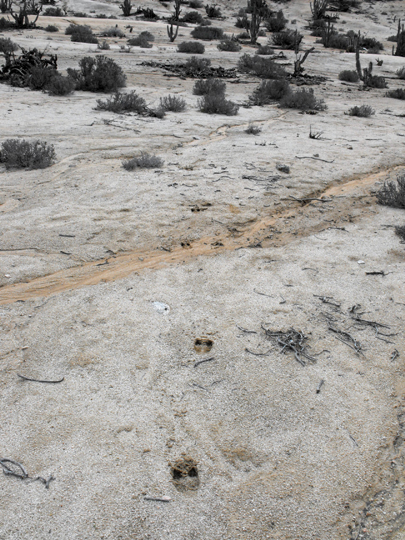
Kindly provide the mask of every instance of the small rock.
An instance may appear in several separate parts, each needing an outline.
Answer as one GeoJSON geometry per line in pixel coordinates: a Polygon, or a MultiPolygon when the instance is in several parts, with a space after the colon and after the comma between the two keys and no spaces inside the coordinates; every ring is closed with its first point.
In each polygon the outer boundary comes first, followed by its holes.
{"type": "Polygon", "coordinates": [[[365,264],[365,261],[361,260],[360,261],[359,259],[358,264],[365,264]]]}
{"type": "Polygon", "coordinates": [[[152,303],[156,311],[161,314],[167,313],[170,311],[170,307],[168,305],[161,302],[156,301],[152,303]]]}

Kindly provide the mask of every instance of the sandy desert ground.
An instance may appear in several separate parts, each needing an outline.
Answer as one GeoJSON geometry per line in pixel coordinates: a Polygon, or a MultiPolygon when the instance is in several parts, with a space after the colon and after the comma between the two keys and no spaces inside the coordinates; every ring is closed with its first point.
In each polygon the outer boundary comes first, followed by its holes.
{"type": "MultiPolygon", "coordinates": [[[[100,54],[96,45],[72,43],[64,31],[72,21],[91,26],[96,34],[115,24],[128,34],[129,20],[135,34],[148,29],[156,38],[151,49],[120,50],[128,39],[106,38],[112,47],[107,52],[127,73],[127,91],[136,90],[153,107],[168,93],[186,99],[187,109],[158,119],[93,110],[100,95],[78,90],[65,98],[0,84],[1,138],[41,139],[54,144],[57,158],[53,166],[43,170],[8,170],[0,164],[0,421],[0,456],[23,464],[31,477],[55,477],[46,490],[43,484],[0,475],[0,539],[242,540],[405,540],[404,246],[393,227],[405,223],[405,211],[377,205],[375,193],[385,182],[405,173],[405,102],[387,97],[384,89],[363,90],[360,83],[342,83],[337,76],[344,69],[354,69],[354,54],[322,47],[306,28],[311,15],[309,1],[295,0],[277,6],[304,35],[302,48],[316,47],[305,63],[306,74],[326,78],[311,88],[329,107],[313,116],[273,105],[241,107],[236,117],[199,113],[192,79],[184,79],[142,62],[183,62],[190,56],[176,52],[177,44],[188,39],[194,25],[183,26],[175,43],[169,43],[165,23],[122,18],[118,2],[69,1],[68,10],[117,15],[118,20],[40,17],[36,29],[3,32],[22,47],[45,49],[58,55],[58,68],[63,72],[85,56],[100,54]],[[305,334],[311,359],[303,366],[265,333],[293,328],[305,334]],[[160,169],[125,171],[121,162],[143,151],[154,153],[165,161],[160,169]],[[376,109],[370,119],[344,115],[351,106],[364,104],[376,109]],[[190,476],[176,478],[176,461],[191,462],[190,476]],[[351,334],[357,347],[349,347],[331,327],[351,334]],[[63,381],[55,385],[22,380],[17,374],[30,378],[63,381]],[[263,129],[257,137],[244,132],[250,123],[263,129]],[[42,28],[55,23],[61,31],[49,35],[42,28]],[[319,139],[308,138],[310,130],[323,133],[319,139]],[[170,496],[170,503],[147,499],[170,496]],[[288,165],[290,173],[279,172],[279,164],[288,165]]],[[[391,55],[390,37],[404,11],[401,1],[377,2],[340,14],[337,28],[359,30],[383,42],[385,49],[377,55],[362,53],[362,65],[373,60],[375,73],[386,77],[390,89],[405,86],[395,74],[405,59],[391,55]]],[[[243,106],[260,79],[239,73],[227,81],[227,97],[243,106]]],[[[234,69],[241,54],[256,52],[248,43],[237,53],[219,51],[215,40],[204,44],[212,65],[234,69]]],[[[214,22],[229,34],[238,32],[234,25],[242,0],[219,1],[225,19],[214,22]]],[[[143,4],[167,18],[173,7],[150,1],[143,4]]],[[[291,72],[295,54],[287,49],[283,62],[291,72]]]]}

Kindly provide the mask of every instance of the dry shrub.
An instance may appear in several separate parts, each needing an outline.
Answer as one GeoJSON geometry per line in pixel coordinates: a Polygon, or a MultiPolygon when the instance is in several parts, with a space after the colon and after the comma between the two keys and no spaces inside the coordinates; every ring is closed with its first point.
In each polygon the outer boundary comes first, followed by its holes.
{"type": "Polygon", "coordinates": [[[344,70],[339,73],[339,80],[343,81],[356,83],[359,81],[359,77],[357,71],[351,70],[344,70]]]}
{"type": "Polygon", "coordinates": [[[351,116],[362,117],[366,117],[364,118],[370,117],[370,116],[375,114],[375,112],[370,106],[366,105],[362,105],[360,106],[355,106],[350,109],[349,110],[347,114],[351,116]]]}
{"type": "Polygon", "coordinates": [[[177,51],[181,53],[202,54],[205,52],[205,48],[204,44],[198,42],[190,41],[188,42],[183,42],[178,45],[177,50],[177,51]]]}
{"type": "Polygon", "coordinates": [[[25,140],[15,139],[8,139],[3,142],[0,152],[0,161],[5,164],[6,168],[18,168],[41,169],[51,166],[56,157],[55,154],[54,146],[43,141],[37,140],[30,142],[25,140]]]}
{"type": "Polygon", "coordinates": [[[79,63],[80,70],[76,70],[68,68],[68,75],[75,81],[76,89],[94,92],[117,92],[119,88],[124,87],[126,83],[126,77],[121,68],[111,59],[104,56],[99,56],[95,58],[89,57],[82,58],[79,63]]]}
{"type": "Polygon", "coordinates": [[[317,99],[314,94],[313,89],[300,89],[298,90],[287,94],[282,98],[280,103],[281,107],[285,108],[289,108],[301,110],[305,111],[310,110],[321,111],[326,110],[327,106],[322,99],[317,99]]]}
{"type": "Polygon", "coordinates": [[[236,41],[231,39],[224,39],[226,40],[221,40],[221,41],[217,46],[218,49],[222,51],[229,52],[239,52],[242,48],[240,44],[236,41]]]}
{"type": "Polygon", "coordinates": [[[161,109],[167,112],[180,112],[184,111],[186,107],[186,103],[184,99],[174,96],[168,95],[160,99],[160,109],[161,109]]]}
{"type": "Polygon", "coordinates": [[[283,79],[287,75],[284,68],[276,64],[273,60],[256,55],[252,56],[245,54],[239,59],[238,66],[238,70],[243,73],[251,73],[264,79],[283,79]]]}
{"type": "Polygon", "coordinates": [[[386,95],[389,97],[402,100],[405,100],[405,89],[401,88],[396,88],[398,89],[389,90],[386,95]]]}
{"type": "Polygon", "coordinates": [[[252,95],[249,99],[255,105],[263,105],[271,103],[275,101],[279,101],[285,96],[291,92],[289,84],[287,80],[266,80],[261,83],[254,91],[252,95]]]}
{"type": "Polygon", "coordinates": [[[195,82],[193,89],[193,94],[196,95],[201,96],[209,94],[221,95],[225,94],[226,87],[226,83],[218,79],[201,79],[195,82]]]}
{"type": "Polygon", "coordinates": [[[209,40],[223,39],[224,35],[223,31],[221,28],[209,26],[197,26],[191,33],[192,37],[196,39],[209,40]]]}
{"type": "Polygon", "coordinates": [[[214,94],[210,93],[202,97],[198,102],[199,110],[202,112],[209,114],[221,114],[231,116],[238,114],[239,105],[229,100],[226,100],[224,94],[214,94]]]}
{"type": "Polygon", "coordinates": [[[385,182],[377,193],[377,202],[382,205],[389,206],[395,208],[405,208],[405,175],[397,178],[396,182],[392,181],[385,182]]]}
{"type": "Polygon", "coordinates": [[[144,114],[147,109],[146,103],[144,99],[138,95],[135,91],[132,91],[128,93],[122,93],[118,92],[109,98],[104,101],[102,100],[97,100],[96,110],[104,110],[117,113],[126,112],[135,112],[139,114],[144,114]]]}
{"type": "Polygon", "coordinates": [[[122,163],[123,166],[126,170],[131,171],[137,168],[159,168],[163,166],[164,162],[161,158],[157,157],[158,156],[147,154],[149,153],[142,152],[140,155],[122,163]]]}

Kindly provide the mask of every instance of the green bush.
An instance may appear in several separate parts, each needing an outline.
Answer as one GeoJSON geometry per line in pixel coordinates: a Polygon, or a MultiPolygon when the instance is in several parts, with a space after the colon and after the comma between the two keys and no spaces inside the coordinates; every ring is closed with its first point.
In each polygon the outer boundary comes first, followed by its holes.
{"type": "Polygon", "coordinates": [[[241,45],[234,40],[230,39],[225,39],[220,42],[217,46],[218,49],[222,51],[231,52],[238,52],[242,49],[241,45]]]}
{"type": "Polygon", "coordinates": [[[274,49],[269,45],[259,45],[258,49],[256,50],[256,54],[259,55],[265,56],[268,55],[273,55],[274,53],[274,49]]]}
{"type": "Polygon", "coordinates": [[[405,241],[405,225],[401,225],[403,226],[395,226],[395,231],[396,235],[400,237],[403,242],[405,241]]]}
{"type": "Polygon", "coordinates": [[[123,166],[126,170],[131,171],[137,168],[158,168],[163,167],[164,161],[158,157],[147,153],[141,153],[140,156],[131,159],[122,163],[123,166]]]}
{"type": "Polygon", "coordinates": [[[218,79],[211,78],[209,79],[201,79],[196,82],[193,88],[193,94],[196,95],[201,96],[209,94],[221,95],[225,94],[226,87],[226,83],[218,79]]]}
{"type": "Polygon", "coordinates": [[[53,145],[49,145],[46,142],[38,140],[30,142],[23,139],[8,139],[3,142],[0,151],[0,161],[5,164],[6,168],[18,168],[41,169],[51,166],[55,158],[55,153],[53,145]]]}
{"type": "MultiPolygon", "coordinates": [[[[87,26],[83,25],[76,25],[73,30],[71,34],[71,42],[89,43],[98,44],[98,39],[94,35],[91,28],[87,26]]],[[[67,33],[68,27],[65,33],[67,33]]]]}
{"type": "Polygon", "coordinates": [[[289,84],[287,80],[281,79],[283,80],[266,80],[261,83],[254,91],[252,95],[249,99],[255,105],[263,105],[271,103],[275,101],[279,101],[285,96],[291,92],[289,84]]]}
{"type": "Polygon", "coordinates": [[[186,103],[184,99],[174,96],[168,95],[160,99],[160,108],[166,112],[180,112],[184,111],[186,107],[186,103]]]}
{"type": "Polygon", "coordinates": [[[16,27],[15,23],[3,17],[1,17],[0,20],[0,31],[11,29],[16,27]]]}
{"type": "Polygon", "coordinates": [[[188,59],[184,65],[184,69],[187,76],[198,76],[205,72],[211,65],[211,60],[206,58],[198,58],[193,56],[189,59],[188,59]]]}
{"type": "Polygon", "coordinates": [[[392,181],[384,182],[384,184],[377,193],[377,201],[379,204],[396,208],[405,208],[405,176],[398,177],[396,182],[392,181]]]}
{"type": "Polygon", "coordinates": [[[183,22],[194,24],[200,24],[204,21],[203,17],[199,12],[195,11],[190,11],[186,13],[182,19],[183,22]]]}
{"type": "Polygon", "coordinates": [[[361,117],[369,117],[374,114],[375,114],[375,112],[370,106],[366,105],[363,105],[359,106],[355,106],[350,109],[349,108],[348,115],[352,116],[361,117]]]}
{"type": "Polygon", "coordinates": [[[83,12],[74,12],[74,17],[81,18],[90,18],[90,17],[87,13],[83,12]]]}
{"type": "Polygon", "coordinates": [[[352,82],[355,83],[359,81],[359,77],[357,72],[353,70],[344,70],[339,73],[339,80],[348,82],[352,82]]]}
{"type": "Polygon", "coordinates": [[[73,92],[75,88],[75,82],[69,77],[62,76],[61,74],[57,74],[49,80],[43,89],[50,94],[48,95],[58,96],[62,96],[67,95],[73,92]]]}
{"type": "Polygon", "coordinates": [[[62,17],[63,17],[65,16],[65,12],[59,7],[49,7],[44,11],[43,16],[62,17]]]}
{"type": "Polygon", "coordinates": [[[10,40],[12,39],[6,38],[0,38],[0,53],[7,55],[18,50],[19,46],[15,43],[10,40]]]}
{"type": "Polygon", "coordinates": [[[297,31],[289,30],[284,30],[286,31],[277,32],[272,35],[272,40],[275,45],[281,48],[286,49],[294,49],[298,48],[303,38],[302,34],[298,33],[297,31]]]}
{"type": "Polygon", "coordinates": [[[100,100],[97,100],[96,110],[104,110],[117,113],[126,112],[135,112],[143,115],[147,109],[146,103],[144,99],[138,95],[135,91],[132,91],[127,93],[122,93],[118,92],[104,101],[100,100]]]}
{"type": "Polygon", "coordinates": [[[251,73],[264,79],[280,79],[285,78],[287,74],[283,68],[270,59],[261,57],[257,55],[251,56],[247,54],[243,54],[239,60],[238,65],[238,70],[243,73],[251,73]]]}
{"type": "Polygon", "coordinates": [[[322,99],[317,99],[314,94],[313,89],[300,89],[298,90],[287,94],[282,98],[280,103],[281,107],[302,110],[304,111],[309,110],[321,111],[326,110],[327,107],[322,99]]]}
{"type": "Polygon", "coordinates": [[[396,75],[401,79],[405,79],[405,67],[403,67],[398,70],[397,69],[396,75]]]}
{"type": "Polygon", "coordinates": [[[147,38],[143,36],[139,35],[139,36],[132,38],[128,40],[128,44],[131,46],[137,46],[141,48],[152,48],[153,46],[147,38]]]}
{"type": "Polygon", "coordinates": [[[183,42],[178,45],[177,50],[177,51],[182,53],[199,54],[203,54],[205,51],[205,47],[202,43],[191,41],[187,41],[189,42],[183,42]]]}
{"type": "Polygon", "coordinates": [[[371,88],[375,88],[382,89],[387,87],[387,84],[385,78],[381,76],[372,76],[372,75],[367,78],[367,83],[366,85],[371,88]]]}
{"type": "Polygon", "coordinates": [[[223,39],[224,35],[223,30],[220,28],[209,26],[198,26],[191,32],[191,36],[196,39],[209,40],[218,40],[223,39]]]}
{"type": "Polygon", "coordinates": [[[221,10],[215,4],[213,5],[206,5],[205,7],[206,13],[209,18],[221,18],[222,16],[221,10]]]}
{"type": "Polygon", "coordinates": [[[99,41],[98,45],[98,49],[101,50],[110,50],[110,46],[106,40],[104,40],[100,43],[99,41]]]}
{"type": "Polygon", "coordinates": [[[50,33],[54,32],[58,32],[59,30],[59,28],[57,26],[53,25],[48,25],[45,29],[46,32],[50,32],[50,33]]]}
{"type": "Polygon", "coordinates": [[[155,41],[155,37],[154,36],[151,32],[147,31],[143,31],[138,35],[142,38],[147,40],[148,41],[153,42],[155,41]]]}
{"type": "Polygon", "coordinates": [[[33,66],[30,71],[28,78],[28,86],[33,90],[44,90],[48,83],[58,74],[56,70],[51,67],[33,66]]]}
{"type": "Polygon", "coordinates": [[[203,96],[198,102],[199,110],[202,112],[210,114],[223,114],[228,116],[232,116],[238,113],[239,106],[235,103],[229,100],[226,100],[224,94],[216,94],[210,93],[203,96]]]}
{"type": "Polygon", "coordinates": [[[272,14],[270,17],[265,20],[265,25],[268,31],[273,32],[281,32],[285,28],[288,21],[285,18],[282,10],[279,10],[276,14],[272,14]]]}
{"type": "Polygon", "coordinates": [[[390,90],[389,90],[386,95],[389,97],[402,100],[405,100],[405,89],[401,88],[396,89],[390,90]]]}
{"type": "Polygon", "coordinates": [[[194,9],[198,9],[203,7],[203,2],[200,0],[190,0],[189,5],[190,8],[194,9]]]}
{"type": "Polygon", "coordinates": [[[76,70],[68,68],[68,75],[75,81],[76,89],[94,92],[117,92],[118,89],[125,86],[126,82],[126,77],[121,68],[111,59],[104,56],[99,56],[95,58],[89,57],[82,58],[79,63],[80,70],[76,70]]]}
{"type": "Polygon", "coordinates": [[[249,134],[258,135],[262,130],[260,127],[256,126],[252,125],[254,124],[249,124],[246,130],[245,129],[245,133],[249,134]]]}
{"type": "Polygon", "coordinates": [[[125,34],[121,29],[116,26],[114,27],[110,27],[102,31],[101,34],[102,37],[111,37],[124,38],[125,34]]]}

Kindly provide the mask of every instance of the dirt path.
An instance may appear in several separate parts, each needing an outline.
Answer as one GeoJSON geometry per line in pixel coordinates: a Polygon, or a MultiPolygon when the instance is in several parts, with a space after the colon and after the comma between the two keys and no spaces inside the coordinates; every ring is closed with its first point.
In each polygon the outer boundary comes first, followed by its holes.
{"type": "Polygon", "coordinates": [[[72,268],[60,271],[26,282],[5,286],[0,289],[0,305],[8,304],[27,299],[54,295],[62,292],[100,283],[117,280],[144,269],[155,269],[165,265],[173,265],[200,256],[208,256],[222,252],[249,247],[279,247],[288,243],[297,238],[305,237],[330,227],[337,227],[366,215],[373,200],[368,188],[376,182],[384,180],[388,174],[395,172],[401,166],[397,166],[387,169],[374,171],[330,184],[324,191],[310,194],[304,200],[284,199],[284,205],[272,215],[261,215],[253,222],[244,223],[236,221],[232,227],[228,225],[223,233],[217,236],[205,237],[186,245],[174,242],[172,248],[163,248],[153,251],[137,250],[126,254],[88,263],[72,268]],[[327,211],[328,220],[324,219],[323,213],[327,211]]]}

